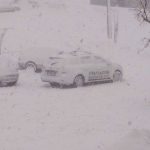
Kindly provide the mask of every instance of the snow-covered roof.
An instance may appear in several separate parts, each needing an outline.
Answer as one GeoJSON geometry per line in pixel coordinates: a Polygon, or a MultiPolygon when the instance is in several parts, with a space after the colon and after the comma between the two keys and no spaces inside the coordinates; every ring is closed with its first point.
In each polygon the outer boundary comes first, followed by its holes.
{"type": "Polygon", "coordinates": [[[60,56],[79,56],[77,57],[85,56],[89,56],[94,55],[92,53],[87,51],[83,51],[75,50],[76,51],[64,52],[62,51],[57,54],[60,56]]]}

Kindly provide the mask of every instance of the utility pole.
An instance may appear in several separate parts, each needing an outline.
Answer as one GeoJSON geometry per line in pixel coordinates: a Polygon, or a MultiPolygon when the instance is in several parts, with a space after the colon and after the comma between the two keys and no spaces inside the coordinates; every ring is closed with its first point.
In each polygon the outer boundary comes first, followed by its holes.
{"type": "Polygon", "coordinates": [[[111,4],[110,0],[107,0],[107,33],[108,39],[112,39],[112,29],[111,16],[111,4]]]}
{"type": "Polygon", "coordinates": [[[118,15],[118,7],[116,6],[114,10],[114,43],[117,43],[118,36],[119,28],[118,15]]]}

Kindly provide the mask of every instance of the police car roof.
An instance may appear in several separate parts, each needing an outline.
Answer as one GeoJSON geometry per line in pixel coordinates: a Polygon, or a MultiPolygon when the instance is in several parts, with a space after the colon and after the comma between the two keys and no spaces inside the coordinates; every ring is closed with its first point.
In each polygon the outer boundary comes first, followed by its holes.
{"type": "Polygon", "coordinates": [[[90,52],[84,51],[75,50],[77,51],[63,52],[63,51],[58,53],[58,56],[66,57],[71,56],[75,56],[79,57],[86,56],[92,56],[94,55],[90,52]]]}

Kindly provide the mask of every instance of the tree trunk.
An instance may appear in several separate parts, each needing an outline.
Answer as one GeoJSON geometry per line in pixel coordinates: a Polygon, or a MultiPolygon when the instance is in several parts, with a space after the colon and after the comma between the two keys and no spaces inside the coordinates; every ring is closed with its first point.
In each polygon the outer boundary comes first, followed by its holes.
{"type": "Polygon", "coordinates": [[[117,43],[118,35],[119,28],[118,17],[118,11],[116,9],[114,12],[114,43],[117,43]]]}
{"type": "Polygon", "coordinates": [[[109,39],[112,39],[112,30],[111,17],[111,5],[110,0],[107,0],[107,35],[109,39]]]}

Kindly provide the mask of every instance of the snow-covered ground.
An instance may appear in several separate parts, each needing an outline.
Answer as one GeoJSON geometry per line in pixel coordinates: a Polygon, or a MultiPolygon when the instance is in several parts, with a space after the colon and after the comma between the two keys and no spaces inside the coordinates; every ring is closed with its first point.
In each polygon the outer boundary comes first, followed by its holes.
{"type": "Polygon", "coordinates": [[[149,139],[150,122],[149,118],[150,112],[150,61],[150,52],[148,48],[138,53],[139,49],[142,47],[140,41],[143,37],[147,35],[148,26],[143,24],[141,25],[137,22],[133,12],[126,9],[119,9],[119,34],[118,45],[108,44],[106,38],[106,8],[95,6],[83,6],[75,5],[73,6],[69,4],[69,6],[61,5],[60,7],[50,8],[47,6],[43,6],[33,9],[23,7],[19,12],[4,14],[0,14],[1,27],[7,26],[11,28],[4,39],[2,51],[21,51],[31,47],[55,47],[58,49],[69,49],[73,50],[78,48],[91,50],[112,61],[116,62],[122,66],[124,70],[124,81],[117,83],[111,83],[88,86],[80,88],[66,88],[62,89],[56,88],[51,88],[49,84],[40,82],[40,74],[34,74],[24,71],[20,71],[20,77],[17,85],[13,87],[4,87],[0,88],[0,150],[47,150],[51,149],[56,150],[104,150],[108,149],[115,150],[125,150],[122,148],[126,146],[126,150],[139,150],[142,146],[142,150],[146,150],[150,149],[150,137],[149,139]],[[139,144],[139,147],[134,146],[139,144]]]}

